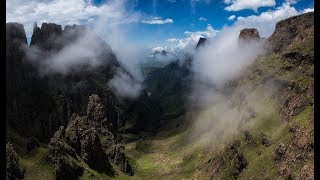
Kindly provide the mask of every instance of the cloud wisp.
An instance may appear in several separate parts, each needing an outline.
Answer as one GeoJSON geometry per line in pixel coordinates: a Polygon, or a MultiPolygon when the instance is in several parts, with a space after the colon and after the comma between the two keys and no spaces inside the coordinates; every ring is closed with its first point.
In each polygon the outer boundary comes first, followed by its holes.
{"type": "Polygon", "coordinates": [[[199,17],[198,20],[201,21],[207,21],[207,19],[203,17],[199,17]]]}
{"type": "Polygon", "coordinates": [[[160,17],[155,17],[149,20],[143,20],[140,22],[147,24],[157,24],[159,25],[171,23],[175,22],[173,20],[168,18],[169,19],[163,19],[160,17]]]}
{"type": "Polygon", "coordinates": [[[246,9],[250,9],[255,11],[256,13],[258,9],[260,7],[268,7],[276,5],[276,4],[275,0],[249,0],[251,1],[245,0],[224,0],[224,3],[228,5],[229,6],[225,7],[225,10],[230,11],[238,11],[246,9]]]}
{"type": "Polygon", "coordinates": [[[233,20],[237,17],[235,15],[232,15],[227,18],[230,22],[231,21],[233,20]]]}

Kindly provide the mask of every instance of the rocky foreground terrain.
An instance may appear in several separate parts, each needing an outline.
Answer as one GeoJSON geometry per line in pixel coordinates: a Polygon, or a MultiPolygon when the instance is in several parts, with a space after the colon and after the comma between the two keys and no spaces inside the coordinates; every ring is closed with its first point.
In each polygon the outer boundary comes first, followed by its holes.
{"type": "MultiPolygon", "coordinates": [[[[227,97],[232,107],[226,114],[239,112],[239,123],[232,133],[209,134],[217,131],[222,124],[207,124],[201,121],[190,123],[186,97],[189,91],[188,82],[192,81],[190,69],[192,59],[177,61],[149,72],[145,81],[145,89],[137,99],[122,99],[116,96],[107,85],[119,69],[125,70],[112,51],[109,45],[95,36],[97,45],[103,49],[96,54],[99,59],[104,59],[109,63],[92,69],[85,68],[73,70],[70,74],[56,73],[42,73],[38,62],[48,61],[52,55],[59,52],[73,42],[77,41],[88,29],[82,26],[66,26],[63,30],[60,25],[43,23],[41,27],[35,26],[29,47],[23,25],[16,23],[7,23],[6,30],[7,41],[6,58],[6,71],[7,99],[6,103],[7,137],[6,153],[7,161],[7,179],[110,179],[114,178],[125,179],[314,179],[314,130],[313,126],[314,80],[314,14],[312,12],[277,22],[274,33],[267,39],[261,39],[257,29],[243,29],[239,35],[239,41],[263,41],[266,54],[256,59],[254,63],[244,70],[238,78],[231,81],[217,91],[227,97]],[[38,51],[37,56],[30,56],[29,52],[38,51]],[[193,134],[198,131],[207,133],[193,134]]],[[[216,113],[213,106],[212,111],[199,113],[199,117],[214,117],[216,113]]],[[[210,40],[200,39],[196,49],[201,48],[210,40]]]]}

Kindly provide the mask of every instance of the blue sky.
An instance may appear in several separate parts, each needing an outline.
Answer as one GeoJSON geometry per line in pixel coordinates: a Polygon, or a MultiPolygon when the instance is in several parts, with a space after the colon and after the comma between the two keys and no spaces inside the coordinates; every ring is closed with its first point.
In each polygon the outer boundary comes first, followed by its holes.
{"type": "MultiPolygon", "coordinates": [[[[118,28],[124,30],[127,34],[127,40],[140,46],[156,47],[157,46],[167,46],[171,47],[184,44],[201,36],[207,36],[211,37],[215,35],[216,31],[220,31],[225,26],[231,26],[242,18],[241,23],[247,26],[251,26],[263,29],[273,25],[279,20],[313,10],[314,4],[313,0],[251,0],[249,4],[247,0],[92,0],[71,0],[67,1],[59,0],[33,0],[29,1],[17,0],[7,1],[6,8],[7,22],[13,21],[23,23],[29,39],[32,33],[32,26],[35,21],[40,25],[43,22],[54,22],[62,25],[73,24],[82,24],[90,26],[91,23],[97,21],[98,17],[104,17],[103,21],[105,28],[109,26],[110,22],[119,22],[118,28]],[[231,20],[227,18],[234,16],[231,20]]],[[[109,38],[106,32],[103,37],[107,42],[109,38]]],[[[269,35],[271,30],[267,30],[264,34],[269,35]]]]}
{"type": "MultiPolygon", "coordinates": [[[[233,15],[237,17],[241,16],[246,17],[252,15],[258,15],[263,12],[267,11],[271,11],[282,5],[282,4],[287,2],[286,0],[276,1],[274,6],[258,7],[257,11],[250,9],[244,9],[237,11],[228,11],[223,8],[229,6],[222,0],[215,0],[207,1],[199,0],[194,2],[187,0],[139,0],[132,2],[134,9],[148,16],[155,17],[160,17],[163,19],[172,19],[174,23],[160,24],[154,24],[134,23],[129,26],[131,34],[130,38],[132,42],[141,43],[141,44],[154,46],[161,45],[171,46],[166,40],[172,38],[185,38],[185,31],[190,31],[194,32],[206,29],[207,25],[210,24],[215,30],[219,30],[224,26],[229,26],[233,24],[235,20],[228,20],[227,18],[233,15]]],[[[298,0],[291,4],[298,12],[308,8],[313,8],[314,4],[313,0],[298,0]]],[[[100,5],[106,2],[101,0],[94,0],[100,5]]]]}

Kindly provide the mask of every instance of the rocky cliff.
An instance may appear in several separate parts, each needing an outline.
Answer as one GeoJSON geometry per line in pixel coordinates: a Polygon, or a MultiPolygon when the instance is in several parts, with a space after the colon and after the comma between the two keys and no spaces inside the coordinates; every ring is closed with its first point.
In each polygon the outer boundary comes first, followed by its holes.
{"type": "Polygon", "coordinates": [[[306,40],[309,36],[313,34],[314,30],[314,12],[310,12],[305,14],[288,18],[289,19],[283,20],[281,21],[276,24],[276,28],[273,34],[268,39],[265,45],[277,52],[282,51],[287,48],[287,47],[292,46],[297,43],[300,43],[306,40]]]}
{"type": "MultiPolygon", "coordinates": [[[[211,179],[227,178],[246,179],[254,178],[265,179],[313,179],[314,140],[313,115],[313,99],[314,77],[313,73],[314,65],[314,46],[313,13],[307,13],[302,15],[289,18],[278,23],[274,32],[265,42],[265,47],[271,51],[262,57],[258,58],[241,76],[228,84],[223,90],[231,92],[230,97],[242,97],[236,106],[240,109],[244,109],[243,113],[253,112],[253,116],[242,116],[246,118],[241,121],[240,126],[236,136],[229,139],[227,146],[221,145],[221,149],[215,149],[214,155],[198,168],[209,172],[206,178],[211,179]],[[254,102],[251,100],[254,96],[254,102]]],[[[257,37],[258,32],[250,31],[251,36],[257,37]]]]}

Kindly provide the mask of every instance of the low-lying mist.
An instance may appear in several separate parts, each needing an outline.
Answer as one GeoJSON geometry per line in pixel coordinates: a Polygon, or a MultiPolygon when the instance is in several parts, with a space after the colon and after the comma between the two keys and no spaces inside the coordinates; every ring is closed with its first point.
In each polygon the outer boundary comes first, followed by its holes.
{"type": "MultiPolygon", "coordinates": [[[[238,131],[240,125],[244,120],[255,114],[259,114],[264,105],[260,100],[265,97],[259,96],[249,99],[245,97],[252,92],[248,89],[236,89],[233,87],[228,87],[227,84],[238,77],[261,55],[265,53],[262,40],[239,41],[240,30],[244,27],[236,26],[226,27],[213,38],[208,40],[205,45],[193,53],[192,69],[193,75],[192,89],[189,98],[189,111],[192,115],[191,119],[192,125],[191,135],[189,140],[192,141],[206,140],[212,143],[229,137],[238,131]]],[[[266,92],[259,93],[268,96],[266,92]]]]}

